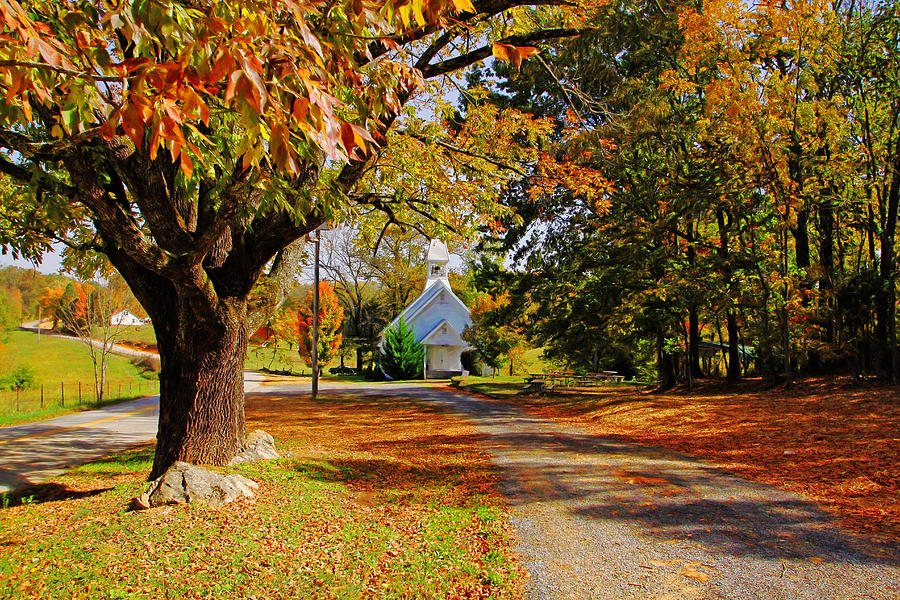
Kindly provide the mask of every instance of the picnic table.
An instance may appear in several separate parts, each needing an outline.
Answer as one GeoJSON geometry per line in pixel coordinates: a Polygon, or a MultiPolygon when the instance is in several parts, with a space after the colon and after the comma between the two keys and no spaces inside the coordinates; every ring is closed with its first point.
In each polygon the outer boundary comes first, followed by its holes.
{"type": "Polygon", "coordinates": [[[527,393],[542,392],[557,387],[592,387],[608,381],[617,382],[624,381],[624,376],[614,371],[604,371],[597,373],[577,374],[571,371],[560,371],[562,372],[530,373],[525,379],[525,387],[523,391],[527,393]]]}

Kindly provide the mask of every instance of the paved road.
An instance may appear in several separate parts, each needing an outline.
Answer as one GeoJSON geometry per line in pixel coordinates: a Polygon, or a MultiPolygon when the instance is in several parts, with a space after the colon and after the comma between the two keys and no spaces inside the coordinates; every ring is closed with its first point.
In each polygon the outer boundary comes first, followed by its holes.
{"type": "MultiPolygon", "coordinates": [[[[158,396],[154,395],[94,410],[67,415],[50,420],[9,427],[0,428],[0,492],[6,492],[42,482],[63,472],[72,467],[139,444],[155,439],[158,421],[158,396]]],[[[245,372],[245,390],[249,392],[258,388],[264,377],[257,373],[245,372]]]]}
{"type": "MultiPolygon", "coordinates": [[[[86,344],[89,341],[76,336],[62,334],[55,331],[39,330],[37,327],[37,321],[22,323],[19,327],[19,329],[30,331],[36,334],[47,336],[74,341],[86,344]]],[[[130,357],[143,358],[159,359],[159,353],[138,350],[119,344],[113,344],[110,348],[110,352],[113,354],[130,357]]],[[[98,348],[103,348],[103,342],[99,340],[90,340],[90,344],[98,348]]]]}
{"type": "Polygon", "coordinates": [[[826,514],[803,497],[738,478],[721,469],[672,452],[597,437],[578,429],[529,415],[511,406],[419,386],[388,384],[372,388],[324,384],[322,393],[363,394],[394,394],[440,404],[475,423],[503,476],[502,490],[509,500],[518,550],[531,577],[526,594],[533,599],[582,598],[620,600],[624,599],[835,600],[865,599],[892,600],[900,599],[900,548],[879,546],[837,528],[826,514]]]}

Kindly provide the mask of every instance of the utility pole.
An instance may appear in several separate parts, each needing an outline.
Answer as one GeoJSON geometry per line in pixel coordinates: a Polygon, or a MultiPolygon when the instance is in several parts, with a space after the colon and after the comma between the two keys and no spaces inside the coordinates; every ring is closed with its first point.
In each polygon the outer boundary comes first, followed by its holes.
{"type": "Polygon", "coordinates": [[[314,280],[313,308],[312,323],[313,326],[311,355],[312,363],[312,383],[311,394],[313,399],[317,399],[318,389],[318,352],[319,306],[319,281],[320,275],[319,268],[320,246],[320,240],[321,232],[317,230],[314,241],[315,245],[314,280]]]}

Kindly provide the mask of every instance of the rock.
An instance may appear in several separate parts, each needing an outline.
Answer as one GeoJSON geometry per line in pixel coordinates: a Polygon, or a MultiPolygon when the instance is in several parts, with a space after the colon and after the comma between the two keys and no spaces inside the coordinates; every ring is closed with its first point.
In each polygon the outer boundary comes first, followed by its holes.
{"type": "Polygon", "coordinates": [[[234,465],[281,458],[276,450],[274,439],[271,435],[262,430],[253,430],[248,436],[243,450],[230,461],[229,465],[234,465]]]}
{"type": "Polygon", "coordinates": [[[224,475],[184,462],[177,462],[159,478],[153,481],[145,493],[132,500],[132,507],[137,509],[193,502],[198,502],[213,506],[221,506],[242,497],[253,497],[253,491],[258,488],[258,483],[239,475],[224,475]]]}
{"type": "Polygon", "coordinates": [[[131,508],[134,510],[145,510],[151,507],[149,496],[149,490],[136,497],[132,499],[131,504],[131,508]]]}

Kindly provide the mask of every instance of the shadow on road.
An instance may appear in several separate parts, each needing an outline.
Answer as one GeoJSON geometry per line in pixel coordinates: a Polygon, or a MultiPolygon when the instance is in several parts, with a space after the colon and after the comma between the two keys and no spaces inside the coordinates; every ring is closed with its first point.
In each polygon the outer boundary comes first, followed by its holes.
{"type": "MultiPolygon", "coordinates": [[[[417,391],[409,396],[428,399],[480,425],[482,443],[494,454],[502,475],[502,491],[512,505],[521,506],[544,503],[562,503],[571,515],[595,521],[626,524],[657,541],[696,543],[714,553],[766,559],[801,559],[813,562],[900,565],[900,544],[877,542],[839,528],[829,514],[815,504],[783,490],[739,478],[729,472],[675,452],[586,434],[579,430],[525,414],[520,409],[494,401],[430,391],[417,391]]],[[[419,442],[424,445],[444,443],[424,435],[419,442]]]]}

